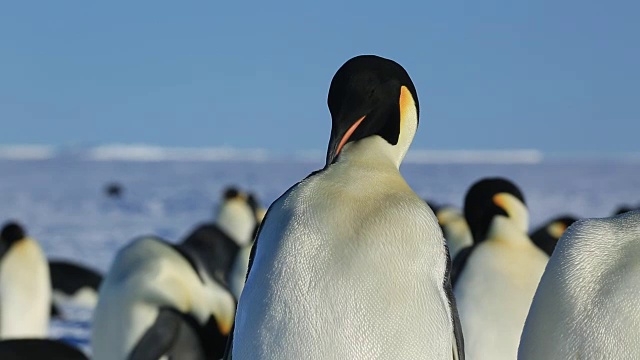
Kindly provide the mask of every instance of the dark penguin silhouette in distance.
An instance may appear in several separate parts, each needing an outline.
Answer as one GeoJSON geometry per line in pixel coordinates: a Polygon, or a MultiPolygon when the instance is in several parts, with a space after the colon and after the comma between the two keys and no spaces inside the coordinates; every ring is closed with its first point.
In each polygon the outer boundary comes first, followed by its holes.
{"type": "Polygon", "coordinates": [[[49,265],[53,294],[53,300],[54,306],[59,308],[63,303],[70,302],[74,304],[89,307],[94,307],[97,303],[98,290],[103,278],[102,274],[96,270],[77,263],[65,260],[50,260],[49,265]]]}
{"type": "Polygon", "coordinates": [[[122,197],[123,196],[124,188],[121,184],[116,182],[108,183],[105,187],[105,193],[107,197],[117,199],[122,197]]]}

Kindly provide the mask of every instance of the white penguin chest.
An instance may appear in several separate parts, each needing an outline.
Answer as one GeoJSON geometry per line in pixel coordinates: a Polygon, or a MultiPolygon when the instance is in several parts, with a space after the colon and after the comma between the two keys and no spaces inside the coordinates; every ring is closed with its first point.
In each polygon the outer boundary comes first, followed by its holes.
{"type": "MultiPolygon", "coordinates": [[[[446,254],[442,237],[432,214],[425,208],[406,201],[404,194],[390,194],[387,199],[363,194],[366,190],[353,193],[320,188],[315,184],[303,183],[274,205],[261,232],[256,257],[239,306],[234,345],[234,358],[318,359],[323,358],[376,359],[390,358],[437,359],[451,357],[452,331],[450,311],[443,287],[446,262],[446,254]],[[330,194],[321,197],[313,194],[330,194]]],[[[375,188],[368,188],[369,194],[379,194],[375,188]]]]}

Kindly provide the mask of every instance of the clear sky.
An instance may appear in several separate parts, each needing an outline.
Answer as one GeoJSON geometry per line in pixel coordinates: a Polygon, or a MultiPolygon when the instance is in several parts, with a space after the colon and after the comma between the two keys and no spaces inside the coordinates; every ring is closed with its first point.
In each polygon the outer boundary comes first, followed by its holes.
{"type": "Polygon", "coordinates": [[[0,144],[90,145],[108,143],[143,143],[167,146],[231,146],[245,148],[267,148],[281,151],[325,148],[331,124],[325,100],[331,78],[340,65],[354,55],[369,53],[395,59],[408,70],[418,89],[422,109],[420,126],[413,147],[423,149],[479,149],[532,148],[550,152],[637,152],[640,129],[640,4],[637,0],[433,1],[213,1],[19,1],[4,1],[0,5],[0,144]]]}

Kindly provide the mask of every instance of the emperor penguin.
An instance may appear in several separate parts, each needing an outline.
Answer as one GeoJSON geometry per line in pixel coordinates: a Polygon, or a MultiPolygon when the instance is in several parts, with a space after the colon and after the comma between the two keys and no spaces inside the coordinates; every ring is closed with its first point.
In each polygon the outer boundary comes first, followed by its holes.
{"type": "MultiPolygon", "coordinates": [[[[181,249],[188,253],[193,257],[199,258],[211,276],[223,283],[230,285],[230,277],[238,257],[244,252],[251,248],[258,224],[256,218],[256,210],[252,202],[251,194],[240,191],[234,187],[225,190],[217,212],[217,217],[213,223],[205,223],[200,225],[185,238],[180,245],[181,249]]],[[[246,268],[243,275],[246,276],[246,268]]]]}
{"type": "Polygon", "coordinates": [[[453,285],[465,339],[466,352],[470,359],[512,360],[516,358],[521,332],[538,283],[544,271],[548,257],[544,252],[534,245],[528,236],[529,216],[522,193],[514,184],[504,178],[485,178],[474,184],[466,194],[464,211],[474,239],[474,244],[460,252],[454,260],[453,269],[453,285]]]}
{"type": "Polygon", "coordinates": [[[51,307],[51,284],[47,259],[39,244],[33,239],[27,236],[23,227],[15,222],[6,223],[0,233],[0,340],[27,338],[47,338],[51,307]]]}
{"type": "Polygon", "coordinates": [[[566,229],[578,219],[573,216],[569,215],[564,215],[553,218],[531,233],[530,237],[533,242],[549,256],[551,256],[555,248],[558,241],[561,237],[566,229]]]}
{"type": "Polygon", "coordinates": [[[640,211],[636,210],[608,218],[579,220],[566,230],[558,244],[537,289],[523,332],[518,355],[519,360],[557,359],[640,359],[640,265],[640,211]]]}
{"type": "Polygon", "coordinates": [[[451,258],[455,258],[459,251],[473,244],[473,239],[468,225],[461,211],[455,207],[451,206],[443,206],[434,211],[441,227],[445,238],[449,247],[449,251],[451,258]]]}
{"type": "MultiPolygon", "coordinates": [[[[250,255],[253,243],[253,242],[249,245],[243,246],[238,252],[234,260],[230,271],[227,277],[228,284],[231,291],[237,299],[239,299],[245,284],[249,263],[250,255]]],[[[254,238],[266,213],[266,209],[262,207],[254,194],[249,194],[247,201],[254,213],[256,225],[253,236],[254,238]]]]}
{"type": "Polygon", "coordinates": [[[329,89],[328,104],[333,121],[325,166],[289,189],[270,206],[254,243],[247,281],[239,301],[233,337],[229,342],[225,359],[243,360],[344,359],[464,359],[464,352],[455,303],[450,289],[447,248],[436,218],[430,208],[408,185],[399,172],[399,167],[412,141],[418,125],[419,105],[415,87],[406,70],[394,61],[373,55],[363,55],[350,59],[335,74],[329,89]]]}
{"type": "Polygon", "coordinates": [[[91,344],[94,360],[159,359],[218,359],[223,355],[226,342],[233,320],[236,302],[227,289],[209,276],[197,259],[191,258],[177,247],[155,237],[140,237],[119,251],[100,288],[98,304],[94,312],[91,344]]]}

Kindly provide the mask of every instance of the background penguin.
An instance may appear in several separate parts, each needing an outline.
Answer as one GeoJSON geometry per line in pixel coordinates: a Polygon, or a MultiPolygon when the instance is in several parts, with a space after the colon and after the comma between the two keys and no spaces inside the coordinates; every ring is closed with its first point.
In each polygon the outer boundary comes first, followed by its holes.
{"type": "Polygon", "coordinates": [[[435,210],[434,210],[440,226],[449,248],[449,252],[452,259],[457,255],[459,251],[473,244],[473,239],[468,225],[461,211],[452,206],[442,206],[435,210]]]}
{"type": "Polygon", "coordinates": [[[117,182],[113,182],[106,185],[104,190],[107,197],[117,199],[121,198],[123,195],[123,186],[117,182]]]}
{"type": "Polygon", "coordinates": [[[461,333],[457,329],[455,302],[451,296],[448,278],[447,249],[435,216],[424,201],[415,194],[400,175],[398,168],[411,143],[418,124],[418,103],[415,87],[404,69],[393,61],[375,56],[358,56],[344,64],[332,80],[328,102],[333,121],[326,166],[295,185],[271,205],[257,236],[246,284],[239,303],[235,328],[226,356],[235,360],[290,359],[443,359],[464,358],[461,333]]]}
{"type": "Polygon", "coordinates": [[[174,359],[217,359],[222,356],[228,334],[232,325],[235,309],[235,300],[228,290],[209,276],[197,259],[193,259],[180,249],[154,237],[142,237],[119,251],[100,289],[99,301],[94,314],[92,337],[92,347],[95,360],[144,359],[157,359],[167,355],[174,359]]]}
{"type": "Polygon", "coordinates": [[[89,358],[80,350],[70,345],[60,341],[44,339],[15,339],[0,341],[0,359],[5,360],[89,360],[89,358]]]}
{"type": "Polygon", "coordinates": [[[252,197],[234,188],[227,188],[224,193],[222,201],[218,208],[216,222],[199,225],[180,245],[181,249],[186,252],[192,257],[199,259],[211,276],[223,283],[229,283],[229,277],[235,262],[242,249],[246,248],[250,249],[258,224],[257,219],[259,208],[254,196],[252,197]]]}
{"type": "Polygon", "coordinates": [[[640,279],[640,211],[634,211],[610,218],[579,220],[567,230],[558,244],[538,287],[522,336],[518,358],[522,360],[555,359],[640,359],[640,279]]]}
{"type": "Polygon", "coordinates": [[[470,359],[512,360],[516,358],[520,335],[535,291],[548,259],[547,255],[533,244],[527,235],[528,225],[528,213],[522,193],[514,184],[503,178],[488,178],[475,183],[468,192],[465,199],[465,214],[474,238],[474,245],[461,251],[456,258],[453,265],[454,279],[454,292],[465,337],[466,352],[470,359]]]}
{"type": "MultiPolygon", "coordinates": [[[[231,291],[238,300],[244,287],[244,286],[249,265],[249,260],[252,247],[252,244],[242,247],[238,252],[234,260],[230,271],[227,277],[228,284],[231,291]]],[[[247,202],[252,209],[255,215],[256,225],[253,236],[254,239],[257,234],[258,229],[264,218],[266,211],[259,203],[256,196],[253,194],[249,194],[247,202]]]]}
{"type": "Polygon", "coordinates": [[[48,263],[42,250],[36,241],[26,235],[25,231],[19,224],[13,222],[5,224],[0,234],[0,339],[31,338],[42,338],[47,336],[51,307],[51,287],[48,263]]]}
{"type": "Polygon", "coordinates": [[[531,240],[541,249],[550,256],[552,255],[558,241],[566,229],[577,220],[575,217],[568,215],[564,215],[553,219],[544,224],[536,230],[530,235],[531,240]]]}
{"type": "Polygon", "coordinates": [[[49,265],[53,295],[53,301],[56,306],[62,305],[68,302],[85,307],[92,308],[96,306],[98,298],[98,290],[103,277],[98,271],[73,262],[62,260],[50,260],[49,265]]]}

